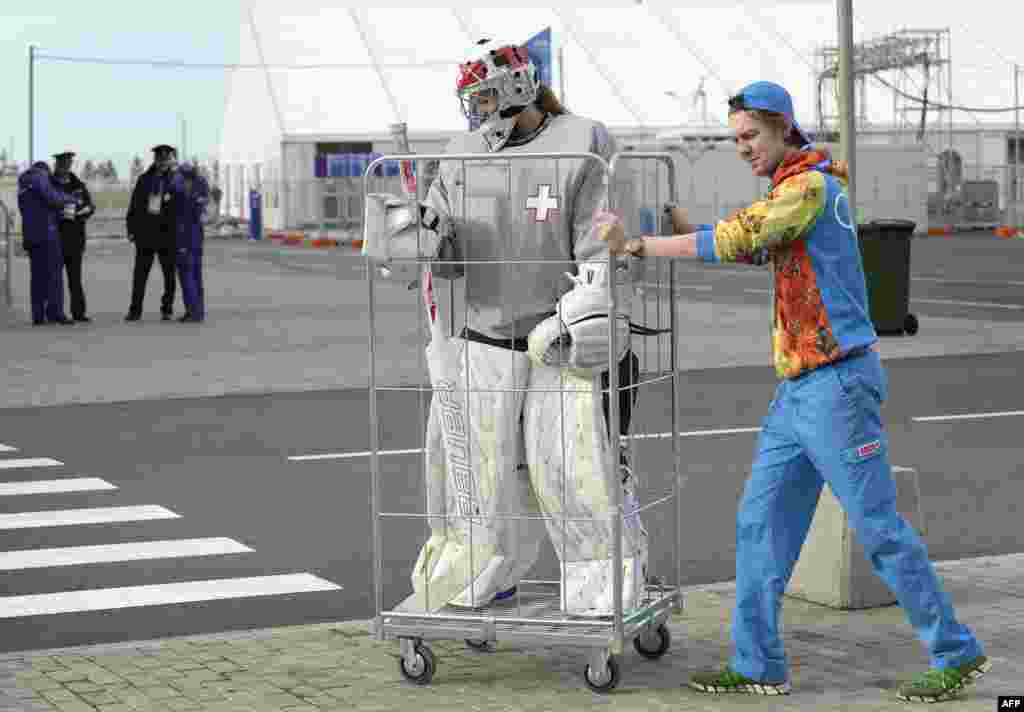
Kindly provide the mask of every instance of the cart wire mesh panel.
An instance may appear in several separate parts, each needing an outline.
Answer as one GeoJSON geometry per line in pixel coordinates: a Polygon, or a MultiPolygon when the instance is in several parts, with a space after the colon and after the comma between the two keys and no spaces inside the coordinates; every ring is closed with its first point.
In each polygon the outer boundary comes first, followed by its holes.
{"type": "Polygon", "coordinates": [[[504,150],[499,153],[380,156],[364,171],[364,248],[369,304],[371,517],[373,546],[374,633],[379,640],[399,640],[401,676],[416,684],[429,684],[438,666],[428,640],[460,640],[480,651],[502,643],[572,645],[585,650],[584,683],[600,693],[615,689],[620,677],[616,658],[630,641],[643,657],[658,658],[671,646],[666,619],[682,606],[680,519],[684,484],[678,424],[680,403],[674,261],[610,257],[599,232],[610,211],[622,219],[629,234],[671,231],[670,208],[677,198],[674,165],[669,154],[625,152],[604,157],[590,152],[529,153],[504,150]],[[376,163],[402,161],[403,195],[380,192],[376,163]],[[415,439],[379,418],[384,404],[415,423],[415,439]],[[415,377],[392,377],[411,352],[419,359],[415,377]],[[376,347],[378,334],[399,335],[402,353],[376,347]]]}

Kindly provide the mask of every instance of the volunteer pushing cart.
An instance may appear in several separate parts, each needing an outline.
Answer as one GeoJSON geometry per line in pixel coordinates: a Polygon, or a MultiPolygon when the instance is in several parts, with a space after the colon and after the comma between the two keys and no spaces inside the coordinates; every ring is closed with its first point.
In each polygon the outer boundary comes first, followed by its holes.
{"type": "MultiPolygon", "coordinates": [[[[617,436],[628,432],[639,372],[638,358],[630,349],[631,292],[627,273],[614,268],[601,234],[609,223],[609,167],[615,147],[603,124],[567,113],[547,86],[542,85],[524,47],[490,43],[459,69],[458,96],[474,130],[451,140],[424,201],[379,193],[367,194],[363,254],[388,265],[392,277],[419,279],[431,333],[427,356],[433,392],[426,431],[426,505],[429,534],[411,570],[412,595],[382,615],[380,573],[377,568],[377,635],[402,641],[401,673],[417,683],[429,682],[436,664],[423,638],[463,637],[476,648],[500,639],[573,641],[593,648],[584,678],[594,690],[612,689],[619,679],[609,640],[631,637],[640,653],[657,658],[669,647],[666,619],[679,594],[647,587],[648,536],[640,520],[637,483],[617,436]],[[561,565],[553,607],[523,589],[524,578],[538,560],[546,530],[561,565]],[[433,292],[436,277],[461,280],[466,313],[440,313],[433,292]],[[463,323],[458,338],[448,338],[444,324],[463,323]]],[[[380,544],[379,519],[374,505],[375,541],[380,544]]],[[[375,390],[371,384],[371,420],[375,420],[375,390]]],[[[376,422],[371,435],[376,453],[376,422]]]]}

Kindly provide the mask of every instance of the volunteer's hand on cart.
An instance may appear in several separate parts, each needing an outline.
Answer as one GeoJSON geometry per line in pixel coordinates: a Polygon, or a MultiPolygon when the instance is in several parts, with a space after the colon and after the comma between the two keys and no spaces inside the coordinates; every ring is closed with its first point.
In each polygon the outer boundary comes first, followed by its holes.
{"type": "Polygon", "coordinates": [[[688,211],[684,207],[674,206],[670,208],[671,219],[674,235],[684,235],[692,233],[696,231],[697,227],[690,222],[688,216],[688,211]]]}
{"type": "Polygon", "coordinates": [[[626,240],[623,224],[617,216],[609,212],[602,212],[597,215],[595,219],[597,223],[599,237],[608,244],[609,251],[613,254],[622,254],[624,251],[626,240]]]}
{"type": "MultiPolygon", "coordinates": [[[[627,238],[621,219],[609,212],[601,212],[596,218],[600,238],[608,244],[609,250],[612,254],[619,255],[624,254],[639,257],[644,257],[644,240],[659,237],[650,235],[643,235],[633,238],[627,238]]],[[[688,212],[684,207],[672,206],[670,212],[672,227],[672,236],[687,235],[695,232],[697,228],[689,221],[688,212]]]]}
{"type": "Polygon", "coordinates": [[[608,244],[609,251],[614,255],[628,254],[635,256],[642,256],[642,239],[635,238],[631,239],[626,237],[621,219],[613,213],[606,211],[602,211],[595,215],[594,223],[600,238],[608,244]]]}

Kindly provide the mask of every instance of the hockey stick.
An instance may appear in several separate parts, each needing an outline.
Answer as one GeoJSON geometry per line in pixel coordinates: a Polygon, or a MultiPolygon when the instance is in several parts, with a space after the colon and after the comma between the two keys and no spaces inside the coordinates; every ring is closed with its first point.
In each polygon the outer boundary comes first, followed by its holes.
{"type": "MultiPolygon", "coordinates": [[[[445,470],[444,480],[432,484],[446,492],[449,481],[453,487],[458,515],[468,517],[479,514],[468,433],[470,429],[468,406],[465,391],[458,387],[458,347],[445,332],[445,325],[434,295],[431,266],[427,263],[423,266],[420,279],[423,303],[430,331],[430,341],[425,350],[430,381],[438,405],[445,470]]],[[[454,553],[456,549],[449,550],[449,562],[440,578],[434,578],[435,568],[450,545],[446,534],[439,536],[433,532],[421,551],[413,573],[415,592],[399,605],[396,610],[437,610],[466,587],[465,576],[472,577],[478,572],[453,570],[451,565],[464,557],[454,553]],[[415,584],[420,581],[425,584],[422,589],[415,584]]],[[[413,159],[400,160],[400,171],[403,190],[408,199],[418,201],[418,188],[413,159]]],[[[405,123],[391,125],[391,130],[399,153],[411,155],[405,123]]],[[[446,506],[450,498],[445,494],[443,507],[445,520],[450,516],[446,506]]]]}

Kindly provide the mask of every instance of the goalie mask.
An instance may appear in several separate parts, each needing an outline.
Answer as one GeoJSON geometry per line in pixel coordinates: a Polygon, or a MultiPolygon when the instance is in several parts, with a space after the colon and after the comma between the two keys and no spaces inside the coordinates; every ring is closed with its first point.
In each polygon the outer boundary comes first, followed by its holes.
{"type": "Polygon", "coordinates": [[[536,100],[539,86],[536,66],[530,61],[525,47],[480,41],[485,48],[484,55],[460,65],[460,73],[457,85],[457,92],[464,114],[472,127],[478,126],[490,152],[499,151],[511,136],[516,120],[515,116],[536,100]],[[484,112],[480,107],[485,104],[489,111],[484,112]]]}

